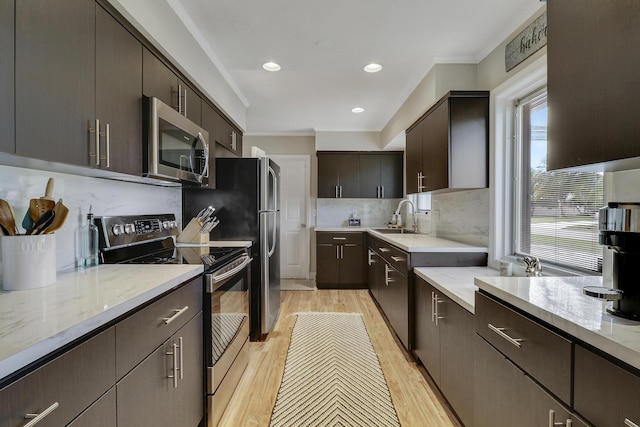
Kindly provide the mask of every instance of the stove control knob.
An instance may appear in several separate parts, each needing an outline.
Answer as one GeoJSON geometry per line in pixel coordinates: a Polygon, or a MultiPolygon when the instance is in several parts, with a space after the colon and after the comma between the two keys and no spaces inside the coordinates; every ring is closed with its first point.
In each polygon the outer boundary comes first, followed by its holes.
{"type": "Polygon", "coordinates": [[[122,234],[124,231],[124,226],[121,224],[114,224],[112,228],[112,232],[114,236],[118,236],[122,234]]]}
{"type": "Polygon", "coordinates": [[[125,223],[124,230],[127,235],[128,234],[132,234],[135,232],[135,228],[134,224],[130,223],[126,224],[125,223]]]}
{"type": "Polygon", "coordinates": [[[164,230],[171,228],[171,224],[170,221],[164,221],[162,224],[163,229],[166,229],[164,230]]]}

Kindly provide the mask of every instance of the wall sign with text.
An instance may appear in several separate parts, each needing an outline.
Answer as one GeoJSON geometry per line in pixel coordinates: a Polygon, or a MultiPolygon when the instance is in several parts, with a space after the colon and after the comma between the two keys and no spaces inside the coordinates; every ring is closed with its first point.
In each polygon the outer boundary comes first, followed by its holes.
{"type": "Polygon", "coordinates": [[[547,14],[546,11],[511,41],[507,45],[505,51],[505,65],[506,71],[509,71],[547,44],[547,14]]]}

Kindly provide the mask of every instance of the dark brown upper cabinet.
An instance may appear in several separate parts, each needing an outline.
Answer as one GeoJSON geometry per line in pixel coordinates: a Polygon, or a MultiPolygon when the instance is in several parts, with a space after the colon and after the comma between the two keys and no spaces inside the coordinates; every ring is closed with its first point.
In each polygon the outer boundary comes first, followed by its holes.
{"type": "Polygon", "coordinates": [[[318,152],[318,197],[323,198],[403,198],[403,159],[402,152],[318,152]]]}
{"type": "Polygon", "coordinates": [[[14,85],[14,9],[15,5],[13,0],[0,0],[0,151],[11,153],[15,153],[14,115],[14,98],[15,96],[14,85]]]}
{"type": "Polygon", "coordinates": [[[547,4],[548,26],[548,102],[549,120],[547,150],[547,166],[549,170],[580,167],[584,170],[609,171],[640,168],[640,121],[637,116],[637,104],[640,92],[640,52],[637,47],[640,36],[640,3],[636,0],[549,0],[547,4]]]}
{"type": "Polygon", "coordinates": [[[209,132],[209,136],[211,147],[214,148],[214,143],[218,144],[237,157],[242,157],[242,134],[233,127],[220,113],[207,103],[203,101],[202,106],[202,126],[209,132]]]}
{"type": "Polygon", "coordinates": [[[150,51],[146,47],[143,50],[143,92],[145,96],[152,97],[156,97],[166,104],[171,106],[186,117],[198,125],[202,125],[202,105],[201,98],[163,62],[150,51]]]}
{"type": "Polygon", "coordinates": [[[21,156],[85,166],[89,165],[90,144],[95,162],[95,133],[89,135],[89,129],[95,122],[95,83],[96,39],[95,35],[96,3],[92,0],[66,0],[62,2],[52,2],[45,0],[31,0],[15,2],[15,43],[16,153],[21,156]]]}
{"type": "Polygon", "coordinates": [[[403,194],[403,152],[370,152],[359,155],[360,180],[359,185],[360,198],[402,198],[403,194]]]}
{"type": "Polygon", "coordinates": [[[423,192],[441,192],[488,187],[489,109],[489,91],[451,91],[442,98],[407,130],[406,145],[406,160],[407,166],[406,181],[408,194],[423,192]]]}

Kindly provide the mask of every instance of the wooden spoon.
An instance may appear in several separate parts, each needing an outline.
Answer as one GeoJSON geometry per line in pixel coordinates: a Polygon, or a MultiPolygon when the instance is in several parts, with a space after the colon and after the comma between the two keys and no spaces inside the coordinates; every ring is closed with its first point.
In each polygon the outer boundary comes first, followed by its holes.
{"type": "Polygon", "coordinates": [[[54,220],[41,234],[51,234],[53,233],[62,227],[67,217],[69,210],[63,203],[61,198],[55,205],[52,210],[55,214],[54,220]]]}
{"type": "Polygon", "coordinates": [[[12,209],[8,202],[0,198],[0,223],[3,228],[3,232],[5,232],[12,236],[19,234],[16,226],[14,214],[12,209]]]}
{"type": "Polygon", "coordinates": [[[54,180],[53,178],[49,178],[46,188],[45,195],[37,199],[31,199],[30,201],[29,214],[32,220],[37,223],[41,216],[46,212],[52,210],[56,203],[54,199],[51,197],[53,192],[54,180]]]}

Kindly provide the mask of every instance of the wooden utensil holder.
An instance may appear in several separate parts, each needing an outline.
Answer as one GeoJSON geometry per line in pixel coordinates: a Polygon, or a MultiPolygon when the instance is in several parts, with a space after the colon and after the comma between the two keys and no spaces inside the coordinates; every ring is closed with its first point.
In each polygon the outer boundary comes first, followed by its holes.
{"type": "Polygon", "coordinates": [[[176,241],[180,243],[204,244],[208,244],[209,240],[209,233],[200,233],[203,224],[194,217],[187,225],[179,235],[177,236],[176,241]]]}

